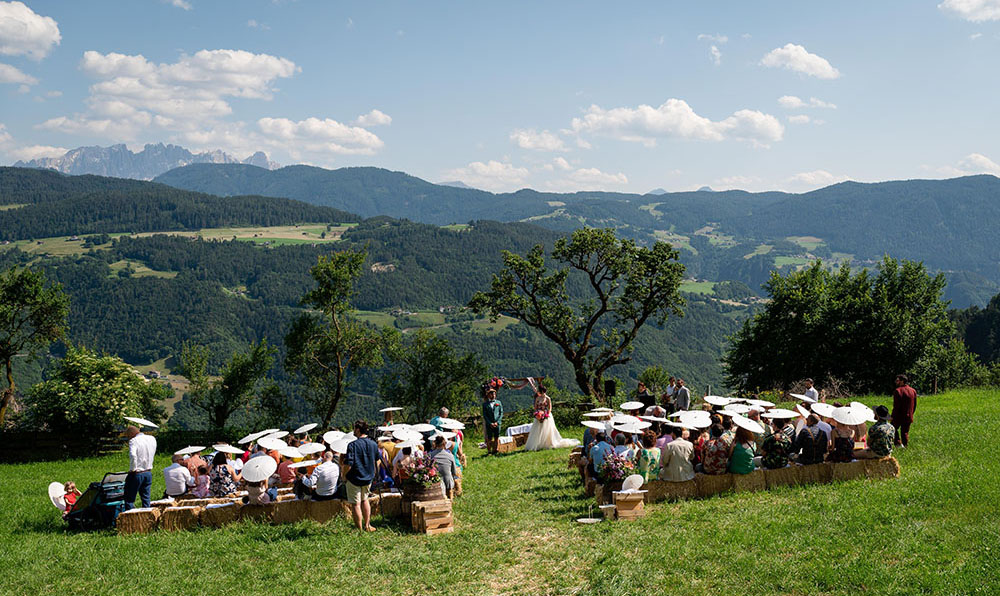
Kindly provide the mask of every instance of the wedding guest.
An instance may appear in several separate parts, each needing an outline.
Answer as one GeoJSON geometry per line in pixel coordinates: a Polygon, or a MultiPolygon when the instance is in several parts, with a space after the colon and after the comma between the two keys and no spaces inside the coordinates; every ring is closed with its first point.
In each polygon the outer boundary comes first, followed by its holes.
{"type": "Polygon", "coordinates": [[[694,453],[693,452],[692,462],[696,467],[700,466],[703,462],[705,444],[706,444],[710,437],[710,433],[708,429],[702,429],[698,431],[698,435],[694,441],[692,441],[694,453]]]}
{"type": "Polygon", "coordinates": [[[371,511],[368,499],[370,487],[375,475],[378,458],[378,448],[376,443],[368,437],[368,425],[366,421],[358,419],[354,425],[354,434],[356,439],[347,445],[347,451],[345,455],[345,473],[347,492],[347,501],[351,504],[354,521],[358,530],[371,532],[375,531],[370,522],[371,511]]]}
{"type": "Polygon", "coordinates": [[[397,486],[408,478],[408,474],[404,468],[412,461],[413,455],[413,450],[410,446],[398,450],[396,455],[392,463],[392,474],[397,486]]]}
{"type": "Polygon", "coordinates": [[[443,418],[448,418],[450,413],[448,408],[443,407],[439,409],[438,414],[434,417],[430,419],[429,424],[436,427],[438,431],[444,430],[441,424],[443,418]]]}
{"type": "Polygon", "coordinates": [[[727,470],[732,474],[737,474],[744,475],[753,472],[755,468],[754,458],[756,454],[756,449],[754,437],[754,433],[742,427],[736,427],[735,439],[727,470]]]}
{"type": "Polygon", "coordinates": [[[294,469],[296,477],[293,483],[293,493],[297,500],[306,500],[312,498],[312,488],[311,477],[307,473],[307,468],[303,466],[294,469]]]}
{"type": "Polygon", "coordinates": [[[191,491],[193,495],[199,498],[208,498],[210,495],[210,488],[209,467],[206,465],[202,465],[198,470],[198,476],[194,479],[195,484],[191,491]]]}
{"type": "Polygon", "coordinates": [[[891,423],[895,430],[895,446],[907,447],[909,440],[909,431],[914,418],[917,399],[916,391],[910,386],[906,375],[900,374],[895,379],[896,388],[893,393],[893,408],[891,418],[891,423]]]}
{"type": "Polygon", "coordinates": [[[67,512],[71,511],[77,500],[82,494],[77,488],[74,481],[69,481],[64,484],[64,493],[63,497],[67,512]]]}
{"type": "Polygon", "coordinates": [[[335,462],[331,451],[323,452],[322,463],[315,468],[309,479],[309,484],[312,488],[312,500],[319,501],[331,500],[335,498],[338,486],[340,474],[340,466],[335,462]]]}
{"type": "Polygon", "coordinates": [[[660,434],[657,439],[655,445],[657,448],[662,449],[673,440],[673,436],[671,433],[671,427],[661,423],[658,428],[660,429],[660,434]]]}
{"type": "Polygon", "coordinates": [[[209,472],[210,486],[210,493],[212,497],[223,497],[228,496],[237,492],[237,484],[241,479],[240,474],[234,470],[227,460],[225,453],[219,452],[213,457],[212,466],[209,472]]]}
{"type": "Polygon", "coordinates": [[[154,436],[144,434],[137,426],[127,426],[125,434],[128,439],[129,465],[129,470],[124,483],[124,500],[126,510],[133,507],[137,495],[140,499],[142,507],[146,508],[150,507],[150,494],[152,483],[152,477],[151,472],[157,445],[154,436]]]}
{"type": "Polygon", "coordinates": [[[637,387],[636,396],[636,400],[642,403],[644,408],[649,408],[655,404],[655,397],[651,391],[646,387],[645,382],[639,381],[637,387]]]}
{"type": "MultiPolygon", "coordinates": [[[[792,441],[779,425],[783,420],[774,419],[774,432],[766,437],[761,447],[763,468],[774,469],[786,467],[789,462],[789,456],[792,445],[792,441]]],[[[789,423],[786,428],[793,428],[789,423]]]]}
{"type": "Polygon", "coordinates": [[[692,461],[694,450],[693,444],[682,437],[683,429],[679,427],[672,427],[673,440],[662,450],[660,463],[661,467],[660,478],[667,481],[676,482],[682,482],[694,479],[694,467],[692,461]]]}
{"type": "Polygon", "coordinates": [[[183,495],[187,493],[189,489],[195,485],[195,481],[185,463],[183,455],[174,454],[172,457],[172,464],[163,469],[163,473],[165,484],[165,490],[163,498],[175,498],[183,495]]]}
{"type": "Polygon", "coordinates": [[[193,478],[197,478],[198,474],[198,469],[202,466],[208,466],[207,462],[202,458],[200,454],[195,453],[183,461],[183,463],[187,468],[190,474],[193,478]]]}
{"type": "Polygon", "coordinates": [[[676,387],[674,397],[675,410],[678,411],[688,410],[690,406],[690,390],[685,385],[685,380],[679,377],[676,381],[676,387]]]}
{"type": "Polygon", "coordinates": [[[630,446],[630,436],[626,433],[621,433],[615,437],[615,443],[614,452],[619,455],[623,456],[626,459],[632,460],[635,456],[635,452],[630,446]]]}
{"type": "Polygon", "coordinates": [[[823,463],[828,447],[828,441],[825,434],[819,426],[819,418],[814,414],[810,414],[806,421],[804,428],[798,434],[792,446],[792,453],[797,455],[796,459],[797,463],[804,465],[823,463]]]}
{"type": "Polygon", "coordinates": [[[247,495],[242,500],[244,504],[263,505],[273,502],[277,500],[277,488],[268,488],[266,480],[256,482],[247,482],[247,495]]]}
{"type": "Polygon", "coordinates": [[[430,454],[440,477],[445,496],[449,500],[453,499],[457,469],[455,458],[451,451],[446,448],[445,438],[439,435],[435,438],[434,447],[430,454]]]}
{"type": "Polygon", "coordinates": [[[705,474],[716,475],[726,473],[735,437],[730,434],[719,424],[713,424],[710,429],[710,434],[711,438],[705,443],[703,459],[703,470],[705,474]]]}
{"type": "Polygon", "coordinates": [[[847,463],[853,461],[854,441],[854,432],[852,427],[834,421],[833,434],[833,448],[829,453],[827,457],[828,461],[840,463],[847,463]]]}
{"type": "Polygon", "coordinates": [[[892,454],[895,434],[895,429],[889,421],[890,414],[888,408],[882,404],[874,409],[877,422],[867,431],[867,448],[855,453],[855,457],[859,459],[873,459],[887,457],[892,454]]]}
{"type": "Polygon", "coordinates": [[[656,434],[647,428],[641,437],[642,449],[638,452],[636,473],[642,475],[645,481],[655,480],[659,475],[661,454],[660,450],[655,446],[656,434]]]}
{"type": "Polygon", "coordinates": [[[606,434],[602,431],[596,435],[596,443],[591,449],[589,458],[591,467],[590,471],[593,477],[597,478],[604,463],[604,460],[608,453],[614,452],[614,448],[608,443],[606,434]]]}
{"type": "Polygon", "coordinates": [[[767,435],[770,434],[770,425],[766,424],[761,420],[760,411],[756,409],[752,409],[747,414],[747,418],[756,422],[762,426],[766,432],[754,434],[755,450],[759,451],[763,444],[763,442],[767,435]]]}

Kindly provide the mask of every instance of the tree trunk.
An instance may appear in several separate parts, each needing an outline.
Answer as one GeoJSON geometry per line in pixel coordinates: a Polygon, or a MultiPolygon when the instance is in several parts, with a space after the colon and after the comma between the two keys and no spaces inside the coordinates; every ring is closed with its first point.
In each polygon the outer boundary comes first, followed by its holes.
{"type": "Polygon", "coordinates": [[[12,361],[8,358],[5,363],[8,386],[4,391],[2,399],[2,403],[0,403],[0,430],[4,427],[8,406],[13,397],[15,389],[15,385],[12,373],[12,361]]]}
{"type": "Polygon", "coordinates": [[[591,384],[591,380],[587,372],[581,364],[575,363],[574,364],[575,379],[580,389],[584,395],[594,397],[601,401],[602,396],[599,388],[591,384]]]}

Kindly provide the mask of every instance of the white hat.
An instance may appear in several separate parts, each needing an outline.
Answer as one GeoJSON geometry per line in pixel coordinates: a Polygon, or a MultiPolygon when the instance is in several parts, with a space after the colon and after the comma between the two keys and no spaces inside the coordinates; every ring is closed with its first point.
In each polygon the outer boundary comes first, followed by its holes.
{"type": "Polygon", "coordinates": [[[734,415],[732,418],[735,425],[757,434],[760,434],[764,432],[763,426],[757,422],[741,415],[734,415]]]}
{"type": "Polygon", "coordinates": [[[795,411],[781,408],[775,408],[761,414],[761,417],[780,419],[789,419],[798,417],[799,414],[795,411]]]}
{"type": "Polygon", "coordinates": [[[404,408],[400,407],[396,407],[391,406],[380,409],[379,412],[383,413],[400,411],[404,408]]]}
{"type": "Polygon", "coordinates": [[[305,433],[317,427],[319,423],[309,423],[299,427],[293,431],[293,434],[300,434],[305,433]]]}
{"type": "Polygon", "coordinates": [[[212,446],[216,451],[230,454],[239,455],[244,453],[244,450],[236,447],[231,446],[227,444],[217,444],[212,446]]]}
{"type": "Polygon", "coordinates": [[[422,423],[413,425],[411,430],[421,433],[428,432],[436,431],[436,427],[430,424],[426,423],[422,423]]]}
{"type": "Polygon", "coordinates": [[[280,439],[269,437],[264,437],[257,441],[258,445],[267,450],[281,451],[280,450],[288,447],[287,443],[280,439]]]}
{"type": "Polygon", "coordinates": [[[811,404],[811,410],[818,415],[824,417],[832,417],[833,413],[836,408],[831,404],[819,402],[817,403],[811,404]]]}
{"type": "Polygon", "coordinates": [[[335,442],[341,439],[344,435],[343,431],[335,430],[331,430],[323,434],[322,438],[324,442],[331,445],[335,442]]]}
{"type": "Polygon", "coordinates": [[[158,428],[158,425],[146,419],[139,417],[135,417],[125,416],[124,419],[139,425],[142,426],[146,426],[154,428],[158,428]]]}
{"type": "Polygon", "coordinates": [[[711,395],[703,397],[703,400],[708,403],[714,406],[725,406],[736,401],[732,399],[727,397],[711,395]]]}
{"type": "Polygon", "coordinates": [[[307,467],[317,465],[322,461],[314,459],[312,460],[307,460],[290,464],[288,467],[293,469],[303,467],[307,467]]]}
{"type": "Polygon", "coordinates": [[[586,420],[581,422],[582,425],[588,428],[599,430],[605,430],[605,424],[600,422],[586,420]]]}
{"type": "Polygon", "coordinates": [[[271,457],[254,457],[247,461],[244,465],[241,473],[244,480],[251,482],[259,482],[267,480],[277,469],[277,462],[271,457]]]}
{"type": "Polygon", "coordinates": [[[174,452],[174,455],[189,455],[203,451],[207,448],[203,446],[189,446],[174,452]]]}
{"type": "Polygon", "coordinates": [[[802,394],[793,393],[789,393],[789,396],[801,401],[808,403],[816,403],[816,400],[802,394]]]}
{"type": "Polygon", "coordinates": [[[832,417],[839,423],[851,426],[861,424],[867,421],[867,413],[860,409],[849,406],[847,407],[839,407],[834,409],[832,417]]]}
{"type": "Polygon", "coordinates": [[[629,401],[621,404],[619,407],[622,411],[631,411],[640,409],[644,407],[644,405],[642,402],[634,401],[629,401]]]}
{"type": "Polygon", "coordinates": [[[311,455],[325,451],[325,446],[320,443],[313,442],[298,446],[300,447],[298,449],[303,456],[311,455]]]}

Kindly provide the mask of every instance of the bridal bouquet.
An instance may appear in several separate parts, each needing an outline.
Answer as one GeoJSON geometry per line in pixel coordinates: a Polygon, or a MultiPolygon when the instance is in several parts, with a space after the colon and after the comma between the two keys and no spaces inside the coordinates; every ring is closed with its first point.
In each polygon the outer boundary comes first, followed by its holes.
{"type": "Polygon", "coordinates": [[[607,454],[601,467],[598,471],[601,477],[606,481],[622,481],[627,477],[634,473],[635,467],[635,463],[630,459],[625,456],[612,452],[607,454]]]}
{"type": "Polygon", "coordinates": [[[404,468],[408,475],[408,481],[426,487],[439,483],[441,479],[432,458],[428,456],[418,458],[411,458],[411,461],[404,466],[404,468]]]}
{"type": "Polygon", "coordinates": [[[540,422],[541,422],[550,417],[550,413],[543,410],[539,410],[534,413],[534,418],[540,422]]]}

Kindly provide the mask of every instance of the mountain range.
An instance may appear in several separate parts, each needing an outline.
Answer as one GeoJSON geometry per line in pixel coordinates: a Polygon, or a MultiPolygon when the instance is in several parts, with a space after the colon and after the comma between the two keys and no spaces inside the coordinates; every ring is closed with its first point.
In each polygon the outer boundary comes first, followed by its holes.
{"type": "Polygon", "coordinates": [[[142,151],[132,152],[124,143],[105,147],[95,146],[72,149],[60,157],[50,158],[39,158],[28,161],[18,161],[14,165],[18,167],[53,169],[63,173],[77,175],[88,174],[145,180],[150,180],[163,173],[172,169],[196,163],[235,164],[245,164],[267,169],[276,169],[280,164],[270,161],[265,153],[258,151],[242,160],[220,150],[194,153],[175,144],[145,144],[142,151]]]}

